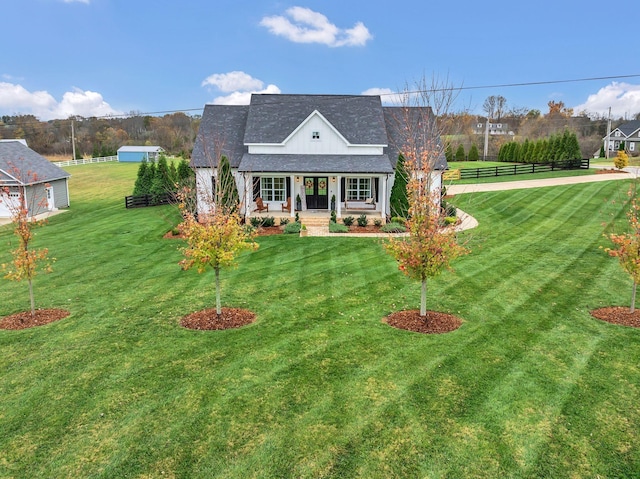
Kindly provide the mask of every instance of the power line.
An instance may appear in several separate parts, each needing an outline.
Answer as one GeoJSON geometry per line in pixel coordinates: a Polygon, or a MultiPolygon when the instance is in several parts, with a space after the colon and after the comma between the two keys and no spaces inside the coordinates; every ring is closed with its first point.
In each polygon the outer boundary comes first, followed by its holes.
{"type": "MultiPolygon", "coordinates": [[[[410,91],[406,93],[442,92],[440,91],[457,90],[467,90],[482,89],[497,88],[518,87],[529,86],[546,85],[568,83],[574,83],[592,81],[634,78],[640,77],[640,74],[634,74],[632,75],[622,75],[599,77],[592,77],[576,79],[554,80],[517,83],[501,84],[480,86],[454,87],[446,88],[448,87],[410,91]]],[[[384,93],[379,96],[387,96],[396,95],[399,93],[384,93]]]]}

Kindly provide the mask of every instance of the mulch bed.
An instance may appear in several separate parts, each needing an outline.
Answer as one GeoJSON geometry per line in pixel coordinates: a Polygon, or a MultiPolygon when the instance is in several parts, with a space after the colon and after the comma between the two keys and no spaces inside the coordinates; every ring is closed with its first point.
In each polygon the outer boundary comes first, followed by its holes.
{"type": "Polygon", "coordinates": [[[11,330],[19,330],[47,324],[60,320],[70,315],[69,311],[61,309],[38,309],[33,316],[32,316],[30,311],[17,313],[4,317],[0,319],[0,329],[11,330]]]}
{"type": "Polygon", "coordinates": [[[435,311],[426,311],[426,320],[419,315],[419,310],[409,310],[392,313],[382,321],[395,328],[415,332],[427,334],[438,334],[450,332],[459,328],[462,324],[462,320],[454,315],[435,311]]]}
{"type": "Polygon", "coordinates": [[[623,170],[613,169],[597,169],[596,172],[596,174],[612,174],[623,173],[627,173],[627,172],[623,170]]]}
{"type": "Polygon", "coordinates": [[[257,230],[257,235],[260,236],[266,236],[284,234],[284,227],[278,226],[274,226],[272,227],[259,227],[257,230]]]}
{"type": "Polygon", "coordinates": [[[362,227],[363,226],[353,225],[349,227],[349,233],[379,233],[380,231],[380,227],[373,225],[369,225],[362,227]]]}
{"type": "Polygon", "coordinates": [[[232,308],[222,307],[220,316],[217,315],[215,308],[198,311],[183,317],[180,323],[185,328],[197,330],[223,330],[227,329],[238,328],[254,322],[256,315],[251,311],[239,308],[232,308]]]}
{"type": "Polygon", "coordinates": [[[597,309],[591,311],[591,315],[598,319],[614,324],[619,325],[640,328],[640,310],[636,309],[632,314],[629,307],[614,306],[612,307],[606,307],[597,309]]]}

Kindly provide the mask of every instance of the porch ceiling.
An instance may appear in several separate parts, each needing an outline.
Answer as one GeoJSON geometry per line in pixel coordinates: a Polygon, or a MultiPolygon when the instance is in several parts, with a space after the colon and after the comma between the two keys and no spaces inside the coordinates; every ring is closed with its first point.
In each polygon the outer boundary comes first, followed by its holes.
{"type": "Polygon", "coordinates": [[[260,173],[267,172],[290,173],[311,173],[344,174],[362,173],[379,174],[390,174],[394,171],[387,155],[308,155],[282,154],[278,155],[262,154],[253,154],[245,153],[239,166],[239,172],[247,172],[260,173]]]}

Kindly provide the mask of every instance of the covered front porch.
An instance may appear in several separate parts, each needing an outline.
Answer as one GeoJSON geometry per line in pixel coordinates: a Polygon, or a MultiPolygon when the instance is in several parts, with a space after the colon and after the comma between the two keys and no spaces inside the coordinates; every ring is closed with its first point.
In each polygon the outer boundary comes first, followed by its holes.
{"type": "Polygon", "coordinates": [[[389,176],[385,174],[350,175],[317,173],[311,174],[299,173],[286,175],[274,173],[246,174],[243,181],[246,190],[244,197],[252,200],[247,201],[244,213],[246,218],[257,216],[272,216],[276,218],[286,216],[293,218],[297,215],[302,218],[313,221],[316,217],[329,219],[333,210],[337,217],[365,215],[372,218],[386,218],[388,207],[388,184],[389,176]]]}

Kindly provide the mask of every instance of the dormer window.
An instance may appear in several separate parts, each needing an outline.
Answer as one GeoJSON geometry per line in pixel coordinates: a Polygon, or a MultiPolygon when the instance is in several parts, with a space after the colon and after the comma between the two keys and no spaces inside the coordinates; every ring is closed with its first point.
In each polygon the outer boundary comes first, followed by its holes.
{"type": "Polygon", "coordinates": [[[318,131],[313,131],[312,134],[312,139],[315,140],[319,140],[320,138],[320,132],[318,131]]]}

